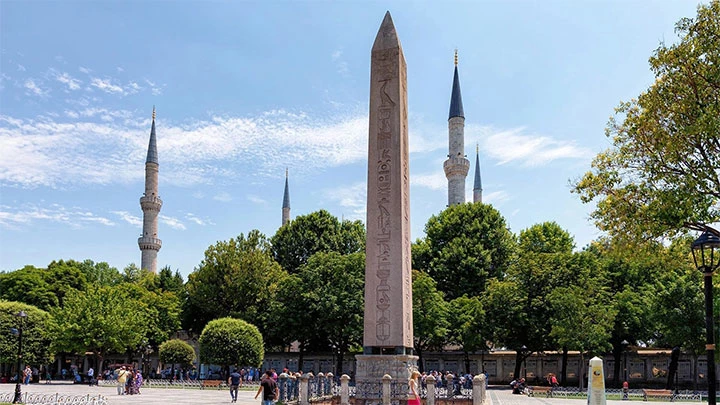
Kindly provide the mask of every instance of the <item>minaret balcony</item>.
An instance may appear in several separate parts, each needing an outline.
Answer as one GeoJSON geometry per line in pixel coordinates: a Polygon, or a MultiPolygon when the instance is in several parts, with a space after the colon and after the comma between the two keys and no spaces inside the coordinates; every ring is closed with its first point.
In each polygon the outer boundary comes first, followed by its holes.
{"type": "Polygon", "coordinates": [[[162,205],[162,201],[159,197],[153,196],[142,196],[140,199],[140,204],[143,211],[147,210],[150,211],[160,211],[162,205]]]}
{"type": "Polygon", "coordinates": [[[141,237],[137,239],[140,250],[154,250],[159,251],[162,245],[162,241],[160,239],[152,237],[141,237]]]}
{"type": "Polygon", "coordinates": [[[469,160],[465,158],[460,156],[451,157],[446,160],[443,165],[444,170],[446,177],[457,176],[466,176],[469,171],[470,165],[469,160]]]}

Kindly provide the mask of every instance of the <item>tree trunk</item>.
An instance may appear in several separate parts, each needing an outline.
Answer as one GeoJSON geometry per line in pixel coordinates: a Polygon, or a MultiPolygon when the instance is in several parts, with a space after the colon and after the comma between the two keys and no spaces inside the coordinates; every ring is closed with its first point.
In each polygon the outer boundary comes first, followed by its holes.
{"type": "Polygon", "coordinates": [[[563,348],[562,352],[561,365],[561,372],[560,385],[565,386],[566,386],[567,371],[568,355],[568,350],[567,348],[563,348]]]}
{"type": "Polygon", "coordinates": [[[517,380],[518,379],[522,377],[520,374],[521,367],[523,358],[522,359],[522,354],[520,351],[516,351],[516,355],[515,366],[513,376],[513,378],[517,380]]]}
{"type": "Polygon", "coordinates": [[[419,370],[422,374],[425,371],[424,366],[422,352],[417,346],[415,349],[415,351],[418,356],[418,364],[419,370]]]}
{"type": "Polygon", "coordinates": [[[306,346],[302,342],[299,346],[299,350],[298,367],[298,371],[302,371],[303,365],[305,348],[303,347],[306,346]]]}
{"type": "Polygon", "coordinates": [[[667,390],[672,389],[673,385],[676,391],[678,387],[674,385],[675,375],[677,374],[678,364],[680,352],[680,348],[676,346],[673,349],[671,355],[671,359],[668,373],[668,377],[665,388],[667,390]]]}
{"type": "Polygon", "coordinates": [[[342,375],[343,371],[344,353],[344,349],[340,348],[338,352],[337,369],[336,367],[337,372],[337,376],[335,377],[342,375]]]}
{"type": "Polygon", "coordinates": [[[617,388],[622,388],[621,378],[624,382],[624,375],[622,375],[622,371],[624,370],[624,366],[622,360],[622,345],[617,347],[613,347],[613,357],[614,361],[613,376],[613,386],[617,388]]]}
{"type": "Polygon", "coordinates": [[[466,351],[464,351],[464,358],[465,374],[471,373],[470,372],[470,364],[469,353],[466,351]]]}
{"type": "Polygon", "coordinates": [[[582,349],[580,351],[580,359],[579,372],[580,376],[579,381],[579,387],[580,391],[583,391],[584,387],[584,376],[585,372],[584,357],[584,353],[582,349]]]}

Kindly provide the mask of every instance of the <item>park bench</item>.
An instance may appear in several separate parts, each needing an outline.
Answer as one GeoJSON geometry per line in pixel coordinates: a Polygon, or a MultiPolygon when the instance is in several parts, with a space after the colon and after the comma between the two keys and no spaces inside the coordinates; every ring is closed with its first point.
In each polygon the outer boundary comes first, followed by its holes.
{"type": "Polygon", "coordinates": [[[674,400],[674,396],[673,391],[669,390],[657,389],[643,389],[643,400],[646,401],[650,398],[654,399],[669,400],[672,402],[674,400]]]}
{"type": "Polygon", "coordinates": [[[220,389],[221,387],[222,381],[220,380],[203,380],[202,382],[201,389],[204,389],[209,387],[214,388],[220,389]]]}
{"type": "Polygon", "coordinates": [[[533,397],[537,394],[545,394],[546,397],[551,397],[552,395],[552,387],[548,386],[530,386],[528,392],[528,396],[533,396],[533,397]]]}

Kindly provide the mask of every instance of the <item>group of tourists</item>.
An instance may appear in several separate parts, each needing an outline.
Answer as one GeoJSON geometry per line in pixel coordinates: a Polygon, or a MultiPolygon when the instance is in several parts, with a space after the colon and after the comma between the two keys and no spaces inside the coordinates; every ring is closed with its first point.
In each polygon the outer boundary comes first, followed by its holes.
{"type": "Polygon", "coordinates": [[[131,367],[122,366],[114,372],[117,383],[117,395],[129,395],[140,394],[140,388],[143,383],[143,378],[140,370],[135,370],[131,367]]]}

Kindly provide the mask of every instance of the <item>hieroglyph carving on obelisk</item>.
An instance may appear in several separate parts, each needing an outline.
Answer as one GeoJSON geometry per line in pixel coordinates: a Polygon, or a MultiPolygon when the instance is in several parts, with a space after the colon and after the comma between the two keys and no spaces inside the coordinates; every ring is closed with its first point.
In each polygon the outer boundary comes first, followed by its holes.
{"type": "Polygon", "coordinates": [[[366,354],[379,353],[384,347],[408,354],[413,346],[412,323],[412,294],[410,244],[409,179],[409,152],[408,143],[406,66],[401,46],[391,18],[387,12],[372,48],[369,124],[366,267],[364,345],[366,354]]]}

